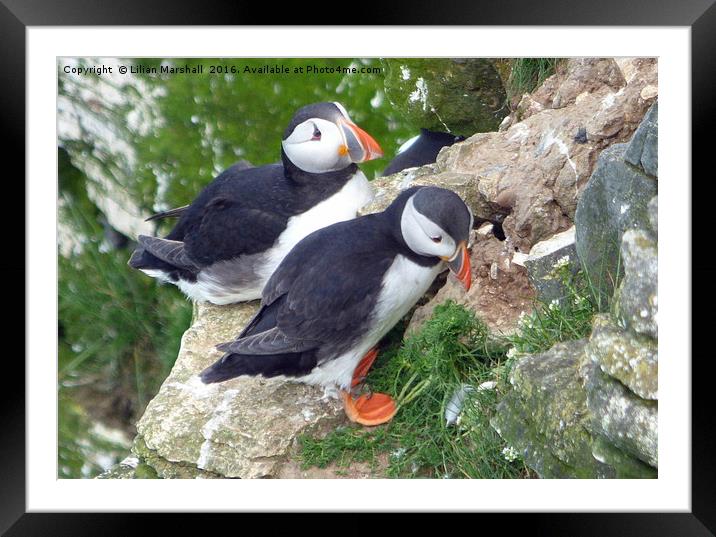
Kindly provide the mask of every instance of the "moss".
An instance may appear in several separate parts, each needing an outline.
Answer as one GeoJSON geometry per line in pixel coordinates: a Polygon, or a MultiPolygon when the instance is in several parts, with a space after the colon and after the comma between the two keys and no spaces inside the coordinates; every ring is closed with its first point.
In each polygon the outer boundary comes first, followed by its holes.
{"type": "Polygon", "coordinates": [[[492,61],[487,59],[447,59],[435,58],[427,60],[421,59],[398,58],[381,60],[385,70],[385,94],[393,105],[414,128],[423,128],[468,136],[478,132],[495,131],[507,113],[505,89],[492,61]]]}

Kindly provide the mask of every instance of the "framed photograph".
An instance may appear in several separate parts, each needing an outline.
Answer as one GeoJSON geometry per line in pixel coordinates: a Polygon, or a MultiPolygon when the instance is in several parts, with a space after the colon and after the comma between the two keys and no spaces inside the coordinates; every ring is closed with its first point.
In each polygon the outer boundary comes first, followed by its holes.
{"type": "Polygon", "coordinates": [[[712,419],[703,384],[709,376],[691,341],[705,318],[691,313],[692,273],[692,243],[708,224],[690,223],[708,196],[691,196],[692,157],[704,159],[713,92],[714,7],[705,2],[645,9],[621,4],[564,6],[449,7],[439,14],[420,4],[383,26],[253,26],[233,25],[234,7],[185,6],[182,11],[129,3],[119,12],[92,6],[3,2],[0,21],[7,80],[2,89],[9,165],[18,161],[26,183],[7,199],[25,199],[26,238],[8,228],[8,252],[26,252],[26,266],[8,262],[7,275],[26,281],[25,367],[12,363],[6,396],[0,528],[10,535],[36,534],[51,518],[61,534],[88,534],[132,512],[427,512],[524,513],[523,526],[553,535],[710,535],[715,529],[712,419]],[[114,513],[93,518],[68,513],[114,513]]]}

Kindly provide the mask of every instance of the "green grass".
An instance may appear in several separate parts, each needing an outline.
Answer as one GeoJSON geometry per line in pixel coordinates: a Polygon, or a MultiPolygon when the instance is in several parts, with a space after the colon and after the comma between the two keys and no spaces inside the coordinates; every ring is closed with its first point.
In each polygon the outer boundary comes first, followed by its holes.
{"type": "Polygon", "coordinates": [[[355,462],[369,462],[377,475],[391,477],[468,478],[520,478],[533,476],[520,457],[502,439],[489,424],[501,397],[509,388],[509,371],[520,355],[548,350],[555,342],[585,337],[589,334],[596,307],[590,288],[581,272],[574,275],[568,264],[556,269],[556,275],[563,279],[567,292],[562,301],[550,303],[536,303],[534,311],[521,319],[516,333],[508,337],[494,337],[474,313],[452,302],[441,304],[418,333],[400,341],[404,326],[399,326],[389,335],[387,348],[382,351],[368,378],[371,391],[387,393],[396,399],[400,408],[394,419],[386,425],[370,429],[353,425],[340,428],[320,440],[305,436],[301,439],[303,467],[335,465],[344,468],[355,462]],[[445,411],[454,392],[463,385],[473,386],[465,398],[458,424],[446,426],[445,411]],[[475,389],[491,381],[495,383],[494,389],[475,389]]]}
{"type": "Polygon", "coordinates": [[[388,467],[384,471],[388,477],[480,477],[497,478],[518,477],[527,473],[521,460],[507,460],[502,454],[505,444],[488,423],[496,404],[496,394],[489,390],[470,393],[464,402],[463,411],[459,424],[451,426],[445,425],[445,410],[454,392],[463,384],[478,386],[485,381],[494,380],[493,371],[505,358],[506,346],[490,338],[486,327],[470,312],[450,301],[437,307],[434,315],[417,334],[407,339],[403,345],[392,344],[382,352],[369,378],[370,390],[392,394],[399,405],[398,414],[388,425],[371,429],[359,427],[346,427],[336,430],[321,440],[302,437],[302,457],[304,466],[316,465],[323,467],[330,463],[345,466],[355,461],[371,462],[375,466],[381,454],[387,455],[388,467]]]}
{"type": "Polygon", "coordinates": [[[126,266],[130,251],[107,249],[103,244],[103,230],[97,219],[97,209],[89,201],[81,188],[71,188],[72,169],[60,166],[61,190],[60,218],[78,240],[79,246],[68,256],[58,255],[58,316],[62,330],[59,339],[58,374],[58,389],[60,410],[58,436],[61,477],[93,477],[99,470],[96,464],[89,464],[88,453],[106,454],[108,445],[87,432],[93,421],[103,421],[131,433],[133,424],[170,370],[177,356],[182,334],[191,322],[191,306],[174,287],[156,285],[155,281],[126,266]],[[77,457],[83,458],[87,465],[77,465],[77,457]]]}
{"type": "Polygon", "coordinates": [[[555,267],[554,276],[560,279],[566,291],[565,295],[561,300],[548,303],[536,302],[532,312],[522,317],[518,323],[518,331],[505,340],[510,346],[504,368],[500,376],[501,384],[506,385],[513,364],[520,355],[544,352],[558,342],[586,338],[591,332],[591,323],[594,316],[599,310],[602,297],[592,285],[585,270],[575,271],[570,263],[555,267]]]}
{"type": "Polygon", "coordinates": [[[539,86],[545,79],[554,74],[559,59],[555,58],[520,58],[511,60],[509,76],[506,83],[506,88],[508,101],[515,106],[523,94],[531,92],[539,86]]]}

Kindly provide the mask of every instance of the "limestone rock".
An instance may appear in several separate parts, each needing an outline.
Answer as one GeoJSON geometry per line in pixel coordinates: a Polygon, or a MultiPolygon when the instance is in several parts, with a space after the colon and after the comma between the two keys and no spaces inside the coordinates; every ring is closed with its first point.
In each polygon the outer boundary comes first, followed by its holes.
{"type": "Polygon", "coordinates": [[[587,406],[592,418],[588,427],[593,434],[603,436],[613,445],[638,458],[654,467],[658,466],[658,402],[639,398],[620,382],[604,374],[599,366],[590,360],[584,360],[581,371],[587,396],[587,406]]]}
{"type": "Polygon", "coordinates": [[[576,235],[576,248],[582,265],[586,267],[593,287],[602,294],[602,304],[607,304],[612,296],[615,284],[621,276],[622,270],[619,259],[619,248],[623,233],[629,229],[644,227],[648,223],[647,204],[656,193],[657,189],[656,181],[623,161],[627,144],[616,144],[601,152],[597,166],[580,198],[575,215],[576,235]]]}
{"type": "Polygon", "coordinates": [[[596,316],[593,322],[592,333],[585,351],[587,358],[600,367],[605,374],[618,380],[639,396],[645,399],[658,400],[658,350],[656,342],[649,338],[641,337],[619,328],[608,315],[601,314],[596,316]]]}
{"type": "Polygon", "coordinates": [[[553,97],[551,105],[555,108],[560,108],[576,102],[577,98],[586,92],[591,93],[605,86],[617,91],[626,85],[626,80],[615,61],[610,58],[575,58],[569,60],[565,75],[553,97]]]}
{"type": "Polygon", "coordinates": [[[658,103],[656,103],[650,108],[639,127],[634,134],[625,155],[625,160],[635,166],[640,166],[649,176],[658,177],[658,103]]]}
{"type": "Polygon", "coordinates": [[[297,436],[303,433],[322,433],[344,420],[341,407],[336,400],[322,399],[323,391],[319,388],[277,379],[240,378],[205,386],[196,375],[222,355],[214,345],[233,339],[256,312],[257,302],[228,306],[216,306],[204,303],[196,304],[193,324],[183,336],[181,348],[175,366],[137,425],[138,435],[134,450],[158,471],[159,477],[238,477],[242,478],[269,477],[277,474],[293,449],[297,436]]]}
{"type": "Polygon", "coordinates": [[[508,443],[523,454],[526,463],[544,478],[586,477],[607,477],[609,469],[592,456],[590,435],[586,428],[588,417],[586,411],[585,394],[579,374],[579,367],[583,357],[584,339],[555,345],[552,349],[540,354],[525,356],[515,364],[510,380],[512,388],[499,404],[491,424],[508,443]]]}
{"type": "Polygon", "coordinates": [[[529,278],[536,291],[537,296],[541,301],[548,303],[554,300],[559,302],[563,301],[567,293],[565,285],[557,272],[562,265],[568,265],[573,274],[580,268],[576,252],[575,239],[575,226],[571,228],[544,241],[540,241],[532,247],[528,255],[523,262],[528,271],[529,278]]]}
{"type": "Polygon", "coordinates": [[[656,242],[643,230],[629,230],[624,233],[621,251],[625,274],[616,299],[618,315],[624,325],[638,333],[657,338],[658,334],[658,255],[656,242]]]}
{"type": "Polygon", "coordinates": [[[496,130],[506,113],[506,94],[499,74],[491,60],[474,58],[458,59],[436,58],[427,61],[422,59],[397,58],[381,60],[385,69],[385,89],[387,98],[415,128],[425,128],[438,131],[447,131],[467,136],[480,132],[496,130]]]}

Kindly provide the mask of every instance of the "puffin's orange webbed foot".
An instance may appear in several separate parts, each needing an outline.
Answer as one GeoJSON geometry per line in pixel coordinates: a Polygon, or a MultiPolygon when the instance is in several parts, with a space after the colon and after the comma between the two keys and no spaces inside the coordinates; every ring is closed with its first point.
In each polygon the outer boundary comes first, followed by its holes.
{"type": "MultiPolygon", "coordinates": [[[[379,393],[365,394],[354,399],[350,392],[344,390],[342,394],[346,414],[351,421],[364,425],[373,426],[385,423],[391,420],[397,412],[397,407],[393,399],[388,395],[379,393]]],[[[374,347],[362,358],[354,371],[351,385],[353,389],[364,381],[378,354],[378,350],[374,347]]]]}
{"type": "Polygon", "coordinates": [[[342,394],[346,414],[351,421],[364,425],[373,426],[389,422],[395,415],[397,411],[397,407],[394,400],[388,395],[379,393],[361,395],[355,401],[352,395],[348,391],[343,391],[342,394]]]}
{"type": "Polygon", "coordinates": [[[363,357],[353,372],[352,388],[364,381],[367,374],[375,360],[378,354],[378,350],[375,346],[363,357]]]}

